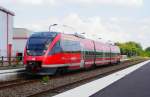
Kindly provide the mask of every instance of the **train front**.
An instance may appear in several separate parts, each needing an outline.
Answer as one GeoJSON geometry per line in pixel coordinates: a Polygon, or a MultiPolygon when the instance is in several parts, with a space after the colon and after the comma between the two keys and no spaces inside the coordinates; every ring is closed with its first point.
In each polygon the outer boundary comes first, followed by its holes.
{"type": "Polygon", "coordinates": [[[48,68],[43,68],[43,65],[48,65],[46,66],[50,65],[49,63],[53,60],[50,57],[52,57],[50,54],[50,51],[53,47],[59,40],[60,36],[61,35],[55,32],[38,32],[36,33],[31,35],[27,42],[26,47],[24,53],[24,65],[25,63],[27,73],[32,74],[38,74],[42,75],[53,74],[56,72],[56,68],[48,68]],[[47,56],[51,56],[49,57],[47,56]]]}

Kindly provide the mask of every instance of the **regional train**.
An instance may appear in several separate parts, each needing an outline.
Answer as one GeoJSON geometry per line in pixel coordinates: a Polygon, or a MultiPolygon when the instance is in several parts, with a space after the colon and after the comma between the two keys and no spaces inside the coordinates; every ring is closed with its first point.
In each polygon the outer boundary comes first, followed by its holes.
{"type": "Polygon", "coordinates": [[[54,74],[59,71],[69,70],[88,69],[94,67],[96,67],[102,65],[108,65],[112,63],[119,63],[120,61],[120,50],[118,46],[107,44],[109,43],[104,43],[85,38],[75,34],[65,34],[57,32],[38,32],[36,33],[31,35],[28,40],[24,51],[24,63],[26,66],[26,71],[29,73],[33,73],[41,75],[49,75],[54,74]]]}

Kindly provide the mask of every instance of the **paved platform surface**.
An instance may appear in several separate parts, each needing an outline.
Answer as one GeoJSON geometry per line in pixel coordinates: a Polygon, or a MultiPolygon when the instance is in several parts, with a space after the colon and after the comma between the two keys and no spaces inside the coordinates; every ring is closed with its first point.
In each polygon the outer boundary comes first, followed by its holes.
{"type": "Polygon", "coordinates": [[[150,60],[149,60],[133,66],[123,70],[117,72],[107,76],[91,82],[84,85],[78,87],[65,92],[57,95],[53,97],[150,97],[150,60]]]}
{"type": "Polygon", "coordinates": [[[17,69],[10,69],[4,70],[0,70],[0,74],[9,73],[20,72],[26,69],[24,68],[21,68],[17,69]]]}
{"type": "Polygon", "coordinates": [[[18,69],[10,69],[4,70],[0,70],[0,82],[3,81],[15,80],[16,79],[20,76],[21,73],[22,75],[25,70],[25,68],[20,68],[18,69]]]}
{"type": "Polygon", "coordinates": [[[114,83],[103,89],[91,96],[89,97],[150,97],[150,63],[149,63],[145,65],[139,69],[135,71],[129,75],[114,83]]]}

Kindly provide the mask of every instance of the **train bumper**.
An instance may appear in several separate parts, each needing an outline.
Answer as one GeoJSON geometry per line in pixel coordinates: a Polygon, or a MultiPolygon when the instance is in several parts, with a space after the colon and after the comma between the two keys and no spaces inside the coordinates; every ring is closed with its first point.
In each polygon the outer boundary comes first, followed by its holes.
{"type": "Polygon", "coordinates": [[[27,74],[36,75],[54,75],[56,73],[57,69],[58,68],[45,68],[41,67],[43,68],[37,66],[31,65],[33,66],[27,65],[26,66],[26,72],[27,74]]]}

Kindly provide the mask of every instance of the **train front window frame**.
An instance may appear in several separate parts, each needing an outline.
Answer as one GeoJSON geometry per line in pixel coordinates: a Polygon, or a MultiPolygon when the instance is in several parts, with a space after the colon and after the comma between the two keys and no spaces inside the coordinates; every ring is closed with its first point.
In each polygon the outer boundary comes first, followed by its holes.
{"type": "Polygon", "coordinates": [[[47,50],[48,48],[47,44],[48,46],[53,40],[53,38],[39,37],[31,37],[28,41],[27,46],[27,50],[47,50]],[[35,47],[34,48],[34,46],[35,46],[35,47]]]}
{"type": "Polygon", "coordinates": [[[36,33],[34,34],[28,39],[26,48],[28,56],[29,55],[36,56],[40,56],[45,54],[45,50],[47,50],[49,46],[52,42],[56,36],[58,34],[56,33],[42,32],[40,33],[36,33]]]}

